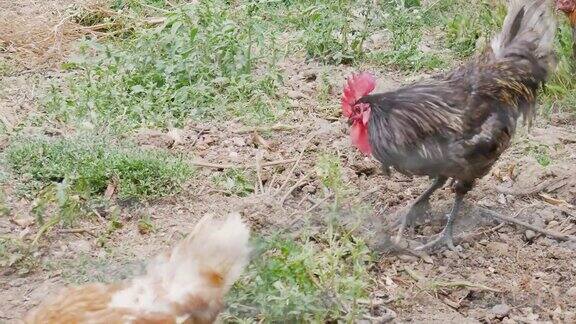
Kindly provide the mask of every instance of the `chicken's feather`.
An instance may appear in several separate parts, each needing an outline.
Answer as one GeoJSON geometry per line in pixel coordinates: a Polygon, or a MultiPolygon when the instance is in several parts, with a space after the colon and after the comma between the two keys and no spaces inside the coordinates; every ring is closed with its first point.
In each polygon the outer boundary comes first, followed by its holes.
{"type": "Polygon", "coordinates": [[[233,214],[222,221],[206,216],[198,223],[190,235],[178,244],[168,253],[159,255],[149,266],[146,274],[117,285],[93,284],[65,289],[56,298],[50,299],[28,314],[24,323],[34,324],[79,323],[182,323],[185,319],[189,323],[210,323],[215,319],[222,307],[224,295],[241,273],[247,262],[250,249],[248,244],[249,230],[240,218],[239,214],[233,214]]]}
{"type": "Polygon", "coordinates": [[[450,177],[470,182],[484,175],[508,145],[515,130],[517,117],[522,116],[529,123],[534,115],[537,91],[546,79],[551,66],[550,61],[553,56],[551,39],[555,33],[552,11],[544,0],[512,1],[502,32],[492,41],[492,51],[485,56],[467,63],[449,73],[390,92],[365,96],[358,101],[371,106],[371,116],[368,129],[373,155],[386,167],[393,166],[400,171],[409,174],[450,177]]]}

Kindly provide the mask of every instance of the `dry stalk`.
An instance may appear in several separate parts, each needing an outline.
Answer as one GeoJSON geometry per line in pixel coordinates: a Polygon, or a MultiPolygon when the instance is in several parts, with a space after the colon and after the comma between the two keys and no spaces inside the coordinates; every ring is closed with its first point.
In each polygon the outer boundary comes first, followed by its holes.
{"type": "Polygon", "coordinates": [[[495,218],[503,221],[521,226],[536,232],[540,233],[557,240],[562,241],[567,241],[576,242],[576,236],[562,234],[535,226],[511,217],[505,216],[491,210],[484,208],[480,207],[481,214],[482,216],[495,218]]]}

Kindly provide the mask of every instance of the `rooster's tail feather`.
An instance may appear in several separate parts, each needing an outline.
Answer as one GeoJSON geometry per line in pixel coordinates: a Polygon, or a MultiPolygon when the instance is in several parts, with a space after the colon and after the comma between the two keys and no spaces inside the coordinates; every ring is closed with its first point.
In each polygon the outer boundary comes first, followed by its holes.
{"type": "Polygon", "coordinates": [[[554,62],[553,49],[554,40],[556,29],[556,21],[553,15],[552,9],[547,0],[510,0],[507,15],[505,19],[501,33],[496,36],[492,41],[491,46],[495,59],[501,59],[511,55],[525,55],[527,51],[538,60],[543,66],[547,66],[554,62]]]}

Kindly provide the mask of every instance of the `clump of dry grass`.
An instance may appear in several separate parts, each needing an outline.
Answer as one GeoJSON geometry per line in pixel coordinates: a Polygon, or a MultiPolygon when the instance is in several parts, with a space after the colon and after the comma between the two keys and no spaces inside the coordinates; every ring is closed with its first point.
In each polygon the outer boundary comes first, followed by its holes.
{"type": "Polygon", "coordinates": [[[70,54],[73,49],[75,41],[87,35],[100,36],[117,25],[114,21],[117,17],[117,13],[109,9],[108,0],[58,0],[54,1],[34,0],[17,1],[7,0],[0,0],[0,21],[7,22],[0,25],[0,52],[9,53],[11,58],[19,65],[25,68],[52,67],[58,64],[70,54]]]}
{"type": "Polygon", "coordinates": [[[35,66],[55,63],[59,61],[69,52],[71,43],[81,36],[81,32],[71,19],[71,15],[66,13],[66,8],[73,5],[78,1],[72,0],[48,1],[36,0],[22,1],[0,0],[0,21],[7,22],[0,25],[0,45],[3,51],[16,54],[11,56],[20,64],[28,68],[35,66]]]}

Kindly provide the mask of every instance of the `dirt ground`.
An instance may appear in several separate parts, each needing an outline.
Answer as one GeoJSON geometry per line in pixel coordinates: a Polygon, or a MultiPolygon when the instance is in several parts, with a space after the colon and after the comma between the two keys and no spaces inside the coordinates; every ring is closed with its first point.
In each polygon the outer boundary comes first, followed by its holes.
{"type": "MultiPolygon", "coordinates": [[[[43,265],[29,273],[4,271],[0,279],[0,321],[14,321],[64,284],[94,280],[117,280],[139,271],[145,260],[184,235],[203,214],[239,211],[248,218],[254,231],[270,231],[292,225],[295,231],[304,222],[298,222],[301,216],[322,218],[329,208],[330,199],[324,200],[318,180],[306,177],[320,151],[336,152],[340,159],[345,179],[358,194],[344,204],[344,209],[363,205],[369,211],[363,235],[370,236],[375,248],[386,246],[387,235],[380,233],[383,225],[392,221],[428,185],[428,179],[406,177],[397,173],[387,177],[380,171],[377,161],[363,157],[349,145],[346,122],[336,116],[331,117],[315,112],[311,95],[319,85],[320,66],[296,58],[283,63],[285,76],[293,88],[285,91],[293,98],[295,113],[282,122],[285,128],[258,132],[265,142],[233,121],[223,124],[190,124],[178,132],[176,145],[166,148],[165,134],[143,132],[135,137],[139,143],[182,152],[222,167],[199,167],[197,176],[188,184],[181,195],[147,204],[126,204],[120,213],[124,224],[105,244],[99,244],[97,238],[107,229],[88,221],[76,231],[53,232],[34,255],[43,265]],[[260,173],[263,187],[245,198],[231,195],[207,179],[224,170],[228,165],[246,165],[249,170],[260,173]],[[149,215],[156,230],[144,235],[138,230],[138,219],[149,215]],[[301,184],[276,189],[288,178],[301,184]],[[293,162],[269,166],[264,163],[285,160],[293,162]],[[265,165],[256,169],[257,160],[265,165]]],[[[547,237],[518,225],[512,225],[481,216],[478,207],[485,207],[510,217],[559,233],[576,235],[576,119],[567,115],[553,117],[550,121],[540,117],[532,131],[520,130],[513,146],[502,157],[489,175],[481,179],[467,198],[465,211],[456,224],[456,236],[460,238],[460,254],[444,250],[423,259],[412,255],[395,255],[385,250],[375,270],[377,279],[373,287],[373,303],[385,306],[394,322],[459,323],[545,323],[576,323],[576,242],[565,242],[547,237]],[[552,164],[543,167],[529,149],[538,144],[548,147],[552,164]]],[[[59,76],[59,72],[47,70],[30,71],[22,68],[3,77],[0,96],[0,114],[5,125],[16,125],[39,109],[39,100],[46,89],[49,80],[59,76]]],[[[7,203],[13,212],[7,217],[0,217],[0,235],[33,236],[36,229],[25,222],[32,216],[30,202],[16,196],[9,183],[3,186],[7,203]]],[[[407,237],[420,241],[440,231],[454,197],[448,188],[435,194],[432,203],[435,217],[421,223],[407,237]]],[[[337,96],[344,78],[353,70],[347,66],[329,70],[333,96],[337,96]]],[[[406,81],[402,76],[381,71],[377,79],[386,81],[379,85],[379,89],[392,89],[406,81]]],[[[0,138],[0,150],[7,144],[8,137],[0,138]]],[[[9,58],[18,51],[6,51],[2,55],[9,58]]],[[[28,131],[50,132],[50,128],[32,129],[28,131]]]]}

